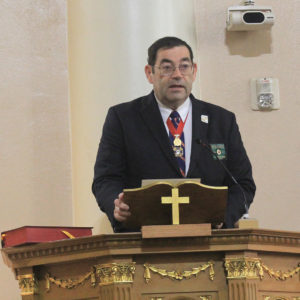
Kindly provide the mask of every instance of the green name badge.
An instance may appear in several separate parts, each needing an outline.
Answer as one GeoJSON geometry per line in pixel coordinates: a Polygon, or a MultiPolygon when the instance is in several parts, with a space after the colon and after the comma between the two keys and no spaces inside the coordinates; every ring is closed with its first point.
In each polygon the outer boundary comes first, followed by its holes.
{"type": "MultiPolygon", "coordinates": [[[[213,152],[214,153],[215,153],[220,160],[222,160],[226,158],[226,156],[225,145],[223,144],[210,144],[211,148],[213,152]]],[[[216,160],[216,157],[213,158],[216,160]]]]}

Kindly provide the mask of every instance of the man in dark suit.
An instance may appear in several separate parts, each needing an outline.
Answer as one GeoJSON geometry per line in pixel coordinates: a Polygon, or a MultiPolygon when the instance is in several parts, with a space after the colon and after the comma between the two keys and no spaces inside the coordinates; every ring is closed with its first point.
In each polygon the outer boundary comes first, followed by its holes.
{"type": "Polygon", "coordinates": [[[130,209],[123,201],[123,189],[140,187],[142,179],[191,178],[201,178],[201,182],[208,185],[229,187],[226,215],[224,227],[231,228],[247,210],[253,199],[255,192],[255,186],[252,176],[252,168],[243,145],[234,114],[218,106],[195,99],[191,92],[193,83],[196,76],[197,66],[193,61],[193,51],[187,43],[175,37],[165,37],[155,42],[148,50],[148,64],[145,68],[145,73],[149,82],[153,85],[153,90],[150,94],[127,103],[120,104],[110,108],[105,122],[95,165],[95,174],[92,188],[99,206],[107,215],[115,232],[126,231],[122,224],[130,214],[130,209]],[[234,177],[229,176],[218,160],[222,161],[234,177]]]}

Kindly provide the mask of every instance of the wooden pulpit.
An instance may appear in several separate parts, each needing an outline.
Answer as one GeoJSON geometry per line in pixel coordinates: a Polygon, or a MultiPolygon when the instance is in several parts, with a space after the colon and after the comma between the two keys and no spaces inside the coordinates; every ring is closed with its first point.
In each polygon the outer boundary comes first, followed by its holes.
{"type": "Polygon", "coordinates": [[[227,199],[228,187],[222,186],[215,187],[206,185],[193,181],[186,180],[176,183],[172,183],[169,181],[157,181],[155,183],[139,188],[124,190],[124,202],[128,204],[130,208],[131,215],[124,223],[125,228],[138,231],[140,230],[142,226],[179,224],[198,224],[207,223],[215,225],[224,222],[227,199]]]}
{"type": "Polygon", "coordinates": [[[224,229],[222,230],[213,230],[210,236],[150,238],[144,239],[141,233],[110,234],[50,242],[26,246],[6,248],[2,249],[3,260],[14,272],[19,283],[22,300],[216,300],[300,300],[300,233],[257,229],[224,229]]]}

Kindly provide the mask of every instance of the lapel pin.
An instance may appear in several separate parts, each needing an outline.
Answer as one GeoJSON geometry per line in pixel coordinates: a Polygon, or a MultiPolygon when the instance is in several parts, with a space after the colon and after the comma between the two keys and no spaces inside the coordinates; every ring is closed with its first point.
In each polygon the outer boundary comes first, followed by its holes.
{"type": "Polygon", "coordinates": [[[208,116],[206,115],[201,115],[201,121],[204,123],[208,123],[208,116]]]}

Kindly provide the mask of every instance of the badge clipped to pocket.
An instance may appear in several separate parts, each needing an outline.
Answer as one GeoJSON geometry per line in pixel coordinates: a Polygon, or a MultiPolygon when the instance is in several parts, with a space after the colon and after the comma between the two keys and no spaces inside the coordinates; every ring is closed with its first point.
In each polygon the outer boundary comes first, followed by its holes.
{"type": "MultiPolygon", "coordinates": [[[[221,160],[226,159],[226,155],[225,146],[224,144],[210,144],[211,148],[213,152],[214,153],[216,154],[218,158],[219,159],[221,160]]],[[[215,157],[214,157],[215,161],[217,158],[215,157]]]]}

